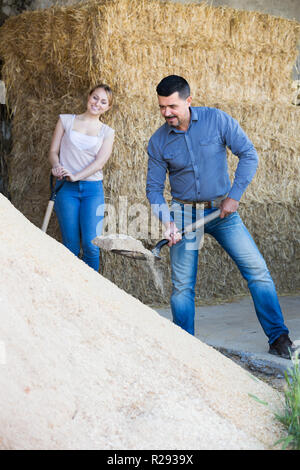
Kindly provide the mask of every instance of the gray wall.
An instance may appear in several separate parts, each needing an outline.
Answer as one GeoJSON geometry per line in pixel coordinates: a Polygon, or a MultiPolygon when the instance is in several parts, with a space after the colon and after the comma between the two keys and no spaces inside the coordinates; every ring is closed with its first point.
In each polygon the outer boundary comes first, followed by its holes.
{"type": "MultiPolygon", "coordinates": [[[[300,22],[300,0],[207,0],[206,3],[215,6],[228,6],[233,8],[251,11],[257,11],[269,14],[276,16],[280,16],[289,19],[294,19],[300,22]]],[[[172,0],[177,2],[186,3],[200,3],[201,0],[172,0]]]]}

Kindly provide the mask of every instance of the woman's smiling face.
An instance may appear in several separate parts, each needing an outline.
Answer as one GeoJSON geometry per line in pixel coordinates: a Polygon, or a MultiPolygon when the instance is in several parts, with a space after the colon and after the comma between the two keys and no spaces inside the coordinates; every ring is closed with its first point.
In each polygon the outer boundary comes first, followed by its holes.
{"type": "Polygon", "coordinates": [[[87,103],[87,110],[93,115],[100,115],[107,111],[110,107],[110,104],[108,95],[104,89],[102,88],[97,88],[89,95],[87,103]]]}

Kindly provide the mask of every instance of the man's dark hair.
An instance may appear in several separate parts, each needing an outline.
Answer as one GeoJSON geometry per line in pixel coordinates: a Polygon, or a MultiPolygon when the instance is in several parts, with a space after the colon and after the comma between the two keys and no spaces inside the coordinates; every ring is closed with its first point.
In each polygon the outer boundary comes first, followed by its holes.
{"type": "Polygon", "coordinates": [[[188,82],[182,77],[175,75],[171,75],[162,79],[160,83],[156,86],[157,95],[167,97],[176,92],[178,92],[181,99],[187,99],[190,95],[190,88],[188,82]]]}

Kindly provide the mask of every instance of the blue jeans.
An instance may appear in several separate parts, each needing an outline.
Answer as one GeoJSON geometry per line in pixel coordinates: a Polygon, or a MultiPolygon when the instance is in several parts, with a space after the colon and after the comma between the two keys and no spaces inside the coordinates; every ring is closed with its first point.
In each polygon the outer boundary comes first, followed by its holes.
{"type": "Polygon", "coordinates": [[[102,181],[84,181],[70,182],[66,181],[63,186],[57,194],[55,202],[55,211],[59,222],[63,243],[74,255],[79,256],[81,246],[83,254],[82,258],[84,262],[97,271],[99,270],[99,248],[91,242],[97,236],[101,235],[104,215],[104,194],[102,181]]]}
{"type": "MultiPolygon", "coordinates": [[[[251,294],[258,319],[271,345],[282,333],[289,334],[288,330],[285,324],[274,284],[265,262],[256,245],[237,212],[236,212],[223,219],[218,218],[206,224],[204,231],[214,237],[230,256],[236,264],[247,283],[251,294]]],[[[187,249],[189,241],[183,238],[180,242],[170,248],[171,266],[173,290],[171,296],[171,306],[174,322],[188,332],[194,335],[195,297],[195,289],[198,261],[198,249],[187,249]]],[[[176,225],[181,227],[182,214],[185,205],[173,202],[173,213],[176,225]]],[[[195,207],[191,217],[195,221],[197,216],[195,207]]],[[[206,215],[217,209],[205,209],[204,214],[206,215]]],[[[193,220],[184,220],[186,225],[193,220]]]]}

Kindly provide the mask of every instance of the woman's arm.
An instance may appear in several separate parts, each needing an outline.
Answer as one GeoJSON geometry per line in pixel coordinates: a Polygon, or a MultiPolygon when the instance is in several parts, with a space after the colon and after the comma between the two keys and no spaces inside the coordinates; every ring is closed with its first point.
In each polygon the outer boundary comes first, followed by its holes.
{"type": "Polygon", "coordinates": [[[112,134],[104,140],[102,145],[94,161],[89,165],[85,168],[79,172],[73,175],[67,169],[63,169],[61,174],[68,179],[73,182],[75,181],[82,180],[92,175],[98,171],[103,169],[104,166],[108,160],[111,155],[113,146],[114,138],[114,134],[112,134]]]}
{"type": "Polygon", "coordinates": [[[49,154],[49,160],[52,167],[52,172],[54,176],[61,178],[62,176],[61,172],[62,168],[60,164],[59,158],[59,154],[61,142],[64,132],[64,128],[60,118],[56,125],[55,131],[54,131],[51,143],[49,154]]]}

